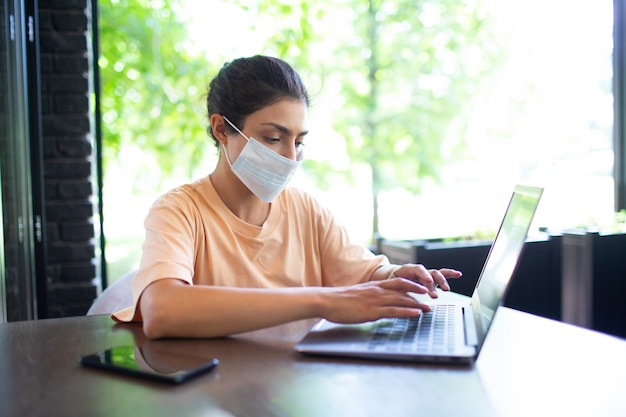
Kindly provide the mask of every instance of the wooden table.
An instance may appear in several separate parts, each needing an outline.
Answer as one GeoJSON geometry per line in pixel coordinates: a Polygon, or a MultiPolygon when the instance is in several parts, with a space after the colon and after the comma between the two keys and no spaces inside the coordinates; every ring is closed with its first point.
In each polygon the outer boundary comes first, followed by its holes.
{"type": "Polygon", "coordinates": [[[626,416],[626,341],[502,307],[498,313],[480,357],[473,367],[432,366],[389,362],[305,357],[293,352],[293,346],[315,322],[308,320],[224,339],[146,341],[139,326],[115,325],[108,316],[92,316],[0,324],[0,415],[25,417],[42,416],[137,416],[256,416],[377,416],[626,416]],[[211,373],[179,386],[171,386],[124,377],[81,367],[78,362],[79,357],[105,348],[130,343],[142,343],[146,349],[166,350],[183,348],[220,359],[220,365],[211,373]]]}

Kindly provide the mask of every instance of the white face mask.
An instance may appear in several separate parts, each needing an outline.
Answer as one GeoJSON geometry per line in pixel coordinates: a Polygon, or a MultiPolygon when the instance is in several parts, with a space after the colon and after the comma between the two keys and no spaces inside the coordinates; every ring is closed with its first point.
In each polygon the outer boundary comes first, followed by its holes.
{"type": "Polygon", "coordinates": [[[272,202],[285,188],[301,164],[303,159],[303,152],[301,151],[297,161],[292,160],[276,153],[253,138],[245,135],[232,123],[225,116],[224,119],[240,134],[248,141],[237,158],[231,165],[226,149],[223,145],[226,159],[233,172],[252,193],[265,202],[272,202]]]}

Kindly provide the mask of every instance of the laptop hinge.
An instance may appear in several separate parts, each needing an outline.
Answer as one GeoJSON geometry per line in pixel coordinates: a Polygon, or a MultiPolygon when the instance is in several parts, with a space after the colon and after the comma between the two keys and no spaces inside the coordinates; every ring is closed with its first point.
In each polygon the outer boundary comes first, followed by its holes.
{"type": "Polygon", "coordinates": [[[478,342],[477,333],[474,319],[474,315],[472,314],[471,307],[463,307],[463,318],[465,326],[464,325],[465,333],[465,337],[466,345],[471,346],[477,346],[478,342]]]}

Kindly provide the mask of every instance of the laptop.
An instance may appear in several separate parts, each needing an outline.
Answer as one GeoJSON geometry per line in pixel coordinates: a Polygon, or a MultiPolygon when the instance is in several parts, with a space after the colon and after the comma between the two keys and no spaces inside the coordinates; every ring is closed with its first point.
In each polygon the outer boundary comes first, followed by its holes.
{"type": "Polygon", "coordinates": [[[429,299],[433,310],[414,318],[392,318],[357,324],[338,324],[322,319],[311,330],[293,349],[302,354],[432,363],[471,364],[477,359],[497,310],[501,306],[522,253],[525,241],[543,191],[540,187],[516,185],[496,237],[492,244],[471,298],[446,294],[440,299],[429,299]],[[453,301],[442,301],[447,298],[453,301]]]}

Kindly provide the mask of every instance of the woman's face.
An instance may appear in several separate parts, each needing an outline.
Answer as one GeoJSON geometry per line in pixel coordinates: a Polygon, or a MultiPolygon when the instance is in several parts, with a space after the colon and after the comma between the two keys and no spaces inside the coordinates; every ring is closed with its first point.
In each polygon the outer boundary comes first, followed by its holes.
{"type": "MultiPolygon", "coordinates": [[[[268,106],[251,114],[245,118],[242,132],[249,138],[251,137],[280,155],[295,161],[299,158],[305,136],[308,132],[307,125],[308,108],[305,103],[298,100],[285,99],[268,106]]],[[[233,162],[246,144],[247,140],[237,133],[238,139],[233,137],[228,141],[230,146],[228,154],[233,156],[233,162]]]]}

